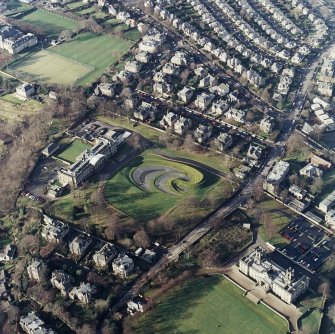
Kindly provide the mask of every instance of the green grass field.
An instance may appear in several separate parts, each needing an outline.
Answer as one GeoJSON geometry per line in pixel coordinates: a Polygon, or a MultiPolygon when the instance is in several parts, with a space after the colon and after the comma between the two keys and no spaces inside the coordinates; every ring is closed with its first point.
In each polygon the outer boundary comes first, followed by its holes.
{"type": "Polygon", "coordinates": [[[254,209],[248,210],[247,214],[250,216],[251,220],[255,223],[259,223],[261,215],[264,214],[271,223],[272,228],[271,229],[272,235],[269,235],[269,232],[263,224],[260,228],[260,235],[265,242],[269,242],[277,247],[285,246],[289,241],[280,235],[280,231],[293,220],[297,217],[291,212],[291,211],[274,200],[267,199],[257,204],[254,209]]]}
{"type": "Polygon", "coordinates": [[[176,289],[163,298],[153,310],[148,311],[133,324],[134,331],[138,334],[158,334],[162,333],[167,334],[173,333],[184,334],[233,334],[283,334],[287,332],[287,326],[285,321],[262,304],[256,305],[243,296],[243,291],[224,278],[219,276],[212,276],[207,278],[198,278],[190,281],[181,287],[176,289]]]}
{"type": "Polygon", "coordinates": [[[9,72],[23,79],[28,78],[31,82],[42,83],[52,85],[56,85],[69,86],[88,73],[93,69],[88,66],[76,63],[72,60],[47,51],[48,50],[43,50],[29,55],[11,64],[8,69],[9,72]]]}
{"type": "Polygon", "coordinates": [[[91,146],[78,140],[74,140],[70,145],[66,146],[66,147],[61,153],[57,155],[57,158],[61,159],[68,162],[73,163],[76,161],[77,156],[81,154],[84,150],[91,148],[91,146]]]}
{"type": "Polygon", "coordinates": [[[121,56],[128,51],[132,44],[131,42],[114,37],[105,35],[96,35],[92,33],[83,33],[76,36],[76,38],[69,42],[48,49],[49,51],[80,63],[94,68],[91,72],[87,74],[76,83],[80,85],[85,85],[90,83],[98,78],[103,74],[104,70],[117,60],[121,56]]]}
{"type": "MultiPolygon", "coordinates": [[[[213,175],[196,169],[187,165],[169,161],[162,158],[149,152],[147,152],[133,160],[116,174],[113,178],[108,181],[105,188],[105,197],[109,204],[128,215],[142,222],[144,222],[158,217],[174,207],[179,205],[186,199],[190,197],[194,197],[202,201],[208,192],[219,183],[220,179],[213,175]],[[133,179],[133,173],[136,168],[145,166],[161,166],[175,168],[187,175],[191,179],[190,183],[179,180],[169,180],[165,183],[168,189],[183,189],[182,191],[177,191],[173,194],[163,192],[158,189],[152,184],[149,190],[142,189],[133,179]]],[[[152,183],[157,180],[153,178],[152,183]]]]}
{"type": "Polygon", "coordinates": [[[20,20],[26,23],[32,24],[33,26],[38,27],[50,38],[57,38],[60,33],[64,30],[74,30],[78,28],[78,24],[71,20],[57,15],[50,12],[45,11],[37,9],[36,11],[32,12],[27,15],[23,16],[20,20]]]}

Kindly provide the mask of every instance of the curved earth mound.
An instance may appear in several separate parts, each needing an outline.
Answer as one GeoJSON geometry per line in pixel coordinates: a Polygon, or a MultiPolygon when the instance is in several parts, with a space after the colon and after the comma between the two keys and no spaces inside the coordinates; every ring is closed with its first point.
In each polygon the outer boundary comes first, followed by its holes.
{"type": "Polygon", "coordinates": [[[176,163],[176,167],[172,167],[160,165],[142,165],[133,170],[132,175],[132,179],[135,184],[142,189],[149,192],[158,191],[168,194],[173,195],[179,194],[188,190],[192,186],[199,184],[203,180],[203,175],[197,170],[191,167],[187,166],[186,167],[181,165],[179,169],[176,163]]]}

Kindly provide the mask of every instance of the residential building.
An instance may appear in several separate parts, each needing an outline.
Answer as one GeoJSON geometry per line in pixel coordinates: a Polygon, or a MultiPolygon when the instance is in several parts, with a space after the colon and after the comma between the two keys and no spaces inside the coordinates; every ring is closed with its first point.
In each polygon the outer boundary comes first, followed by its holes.
{"type": "Polygon", "coordinates": [[[188,61],[188,57],[186,53],[181,51],[177,51],[173,57],[171,59],[171,63],[177,65],[181,66],[186,65],[187,65],[188,61]]]}
{"type": "Polygon", "coordinates": [[[13,261],[16,255],[16,253],[17,249],[15,245],[11,244],[6,244],[0,253],[0,262],[8,262],[13,261]]]}
{"type": "Polygon", "coordinates": [[[104,246],[93,255],[93,260],[95,264],[98,268],[106,268],[110,263],[113,260],[117,257],[118,253],[118,251],[115,246],[112,245],[108,243],[107,242],[104,246]]]}
{"type": "Polygon", "coordinates": [[[216,115],[214,116],[220,116],[224,114],[229,108],[229,103],[227,101],[223,100],[219,100],[219,101],[213,103],[211,109],[212,114],[216,115]]]}
{"type": "Polygon", "coordinates": [[[203,111],[208,108],[214,99],[216,97],[212,94],[208,94],[204,92],[197,96],[197,97],[195,101],[195,106],[203,111]]]}
{"type": "Polygon", "coordinates": [[[331,168],[332,164],[331,162],[314,154],[312,154],[310,160],[311,164],[317,167],[319,167],[327,169],[331,168]]]}
{"type": "Polygon", "coordinates": [[[114,273],[119,276],[123,278],[127,278],[134,268],[134,263],[132,259],[128,256],[124,254],[119,254],[119,256],[115,259],[114,259],[112,264],[113,270],[114,273]]]}
{"type": "Polygon", "coordinates": [[[54,142],[51,143],[46,147],[42,150],[42,155],[45,155],[43,156],[48,157],[54,154],[59,148],[59,144],[54,142]]]}
{"type": "Polygon", "coordinates": [[[90,284],[91,283],[86,283],[82,282],[79,287],[74,287],[69,293],[69,298],[75,301],[79,301],[80,303],[85,304],[87,305],[91,303],[96,292],[96,288],[95,286],[90,284]]]}
{"type": "Polygon", "coordinates": [[[180,135],[184,135],[187,130],[192,126],[192,120],[188,118],[184,117],[181,117],[175,122],[174,127],[174,131],[175,133],[180,135]]]}
{"type": "Polygon", "coordinates": [[[325,221],[328,226],[333,229],[335,229],[335,209],[332,209],[327,212],[326,211],[325,217],[325,221]]]}
{"type": "Polygon", "coordinates": [[[46,265],[41,261],[39,260],[33,260],[32,262],[27,268],[28,275],[31,280],[34,280],[39,282],[44,281],[47,269],[46,265]]]}
{"type": "Polygon", "coordinates": [[[16,88],[16,97],[21,100],[26,100],[35,94],[35,89],[33,85],[26,83],[24,83],[16,88]]]}
{"type": "Polygon", "coordinates": [[[184,87],[181,91],[178,92],[178,96],[181,101],[185,103],[188,103],[192,97],[193,95],[193,91],[192,89],[188,87],[184,87]]]}
{"type": "Polygon", "coordinates": [[[273,117],[269,116],[267,116],[263,118],[260,123],[260,130],[268,134],[272,132],[274,127],[274,121],[273,117]]]}
{"type": "Polygon", "coordinates": [[[95,89],[94,91],[95,95],[100,95],[108,97],[113,97],[115,93],[115,84],[113,83],[100,83],[95,89]]]}
{"type": "Polygon", "coordinates": [[[143,122],[148,121],[154,121],[156,117],[156,108],[150,104],[146,102],[142,102],[138,110],[134,111],[134,118],[135,118],[143,122]]]}
{"type": "Polygon", "coordinates": [[[278,190],[280,183],[284,180],[287,175],[289,171],[290,166],[288,162],[280,160],[274,166],[268,175],[266,179],[263,184],[263,188],[270,193],[274,194],[278,190]]]}
{"type": "Polygon", "coordinates": [[[227,133],[221,132],[217,138],[215,138],[215,142],[217,146],[220,151],[224,151],[232,145],[233,141],[232,136],[227,133]]]}
{"type": "Polygon", "coordinates": [[[126,62],[125,66],[125,70],[132,73],[138,73],[140,71],[141,67],[140,63],[139,63],[136,61],[128,61],[130,62],[126,62]]]}
{"type": "Polygon", "coordinates": [[[323,173],[323,171],[317,167],[314,166],[310,163],[300,169],[299,173],[301,176],[305,176],[309,178],[313,179],[316,177],[322,177],[323,173]]]}
{"type": "Polygon", "coordinates": [[[57,334],[54,330],[47,328],[43,320],[42,320],[33,312],[31,312],[26,315],[21,317],[20,320],[20,324],[21,328],[27,333],[30,334],[57,334]]]}
{"type": "Polygon", "coordinates": [[[144,312],[144,308],[146,304],[146,302],[144,298],[138,296],[138,297],[133,298],[132,300],[127,303],[127,311],[133,315],[134,313],[139,312],[144,312]]]}
{"type": "Polygon", "coordinates": [[[172,92],[172,86],[168,83],[164,81],[162,82],[155,82],[153,85],[153,91],[158,94],[160,95],[167,96],[172,92]]]}
{"type": "Polygon", "coordinates": [[[203,143],[212,136],[213,127],[210,125],[199,124],[199,125],[194,132],[194,136],[195,140],[199,143],[203,143]]]}
{"type": "Polygon", "coordinates": [[[306,196],[308,193],[307,191],[296,185],[291,185],[289,188],[289,192],[298,199],[301,200],[303,200],[306,196]]]}
{"type": "Polygon", "coordinates": [[[248,158],[253,159],[251,160],[256,160],[256,161],[260,159],[263,151],[262,148],[256,145],[250,144],[249,147],[247,154],[248,158]]]}
{"type": "Polygon", "coordinates": [[[71,276],[65,273],[64,271],[60,270],[56,270],[52,272],[52,277],[50,281],[53,287],[59,290],[60,290],[61,294],[64,296],[68,295],[72,287],[72,280],[71,276]]]}
{"type": "Polygon", "coordinates": [[[37,44],[38,42],[37,38],[34,34],[30,33],[25,34],[13,26],[8,24],[2,25],[0,23],[0,48],[5,50],[11,54],[16,54],[25,49],[33,46],[37,44]]]}
{"type": "Polygon", "coordinates": [[[228,118],[240,123],[244,123],[245,113],[244,111],[238,109],[232,108],[231,108],[224,114],[226,118],[228,118]]]}
{"type": "Polygon", "coordinates": [[[69,249],[72,255],[76,256],[80,256],[84,255],[89,246],[91,245],[93,241],[92,238],[86,235],[81,234],[73,239],[69,244],[69,249]]]}
{"type": "Polygon", "coordinates": [[[269,257],[264,248],[258,246],[252,253],[240,259],[239,264],[239,270],[244,274],[257,282],[259,286],[263,287],[266,292],[271,291],[281,299],[288,304],[292,303],[309,288],[309,277],[302,275],[295,275],[295,271],[291,268],[285,269],[280,266],[269,257]]]}
{"type": "Polygon", "coordinates": [[[213,75],[207,75],[207,76],[201,79],[199,83],[199,87],[201,88],[210,87],[216,86],[218,84],[218,80],[217,78],[212,76],[213,75]]]}
{"type": "Polygon", "coordinates": [[[154,263],[153,262],[156,258],[157,257],[157,253],[155,251],[148,249],[147,248],[141,256],[142,259],[150,263],[154,263]]]}
{"type": "Polygon", "coordinates": [[[62,222],[56,219],[51,218],[46,215],[44,215],[44,223],[41,234],[43,238],[50,242],[53,242],[58,243],[62,241],[64,237],[68,234],[69,230],[69,228],[68,224],[62,222]]]}
{"type": "Polygon", "coordinates": [[[325,199],[321,201],[319,205],[319,209],[324,213],[326,213],[332,209],[335,205],[335,191],[334,191],[328,195],[325,199]]]}
{"type": "Polygon", "coordinates": [[[152,58],[152,54],[148,52],[144,51],[140,51],[135,57],[135,58],[137,61],[145,64],[151,61],[152,58]]]}
{"type": "Polygon", "coordinates": [[[176,121],[178,120],[179,116],[176,114],[172,112],[168,112],[163,118],[160,122],[160,124],[163,128],[168,129],[168,128],[172,128],[176,121]]]}

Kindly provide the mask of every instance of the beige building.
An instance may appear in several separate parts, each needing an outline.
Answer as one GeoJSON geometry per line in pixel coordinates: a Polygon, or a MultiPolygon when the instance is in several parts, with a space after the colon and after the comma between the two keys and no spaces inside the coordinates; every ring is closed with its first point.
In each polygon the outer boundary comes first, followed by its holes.
{"type": "Polygon", "coordinates": [[[95,286],[88,283],[81,283],[79,287],[75,287],[70,291],[69,296],[72,300],[77,301],[76,300],[83,304],[89,304],[93,299],[94,294],[96,293],[96,289],[95,286]]]}
{"type": "Polygon", "coordinates": [[[117,257],[118,253],[117,249],[112,245],[107,243],[98,251],[93,255],[93,260],[95,264],[98,268],[106,268],[111,262],[111,261],[117,257]]]}
{"type": "Polygon", "coordinates": [[[309,285],[309,277],[303,275],[297,276],[292,268],[284,269],[269,259],[265,250],[259,246],[250,254],[240,259],[239,265],[239,269],[242,273],[256,281],[258,285],[262,286],[266,292],[271,291],[285,302],[289,304],[293,303],[298,297],[308,289],[309,285]]]}
{"type": "Polygon", "coordinates": [[[113,269],[113,272],[117,275],[123,278],[125,278],[129,276],[134,267],[134,263],[132,259],[129,256],[120,254],[116,259],[115,258],[112,265],[113,269]]]}
{"type": "Polygon", "coordinates": [[[27,268],[28,275],[31,280],[34,280],[40,282],[44,280],[45,278],[46,273],[47,269],[46,265],[41,261],[39,260],[34,260],[27,268]]]}

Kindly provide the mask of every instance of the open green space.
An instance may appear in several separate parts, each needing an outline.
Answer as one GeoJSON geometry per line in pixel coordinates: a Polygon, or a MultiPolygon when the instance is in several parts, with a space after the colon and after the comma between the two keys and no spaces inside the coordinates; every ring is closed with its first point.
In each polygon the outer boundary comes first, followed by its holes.
{"type": "Polygon", "coordinates": [[[43,50],[38,52],[27,55],[11,64],[8,69],[9,73],[13,73],[18,77],[24,79],[28,79],[33,82],[54,85],[69,86],[73,84],[79,79],[92,71],[91,67],[76,62],[71,59],[52,53],[47,50],[43,50]]]}
{"type": "Polygon", "coordinates": [[[261,237],[263,241],[268,242],[278,247],[286,245],[289,241],[280,235],[280,231],[293,220],[296,218],[291,211],[276,201],[271,199],[267,199],[257,204],[253,208],[248,210],[247,214],[254,224],[261,224],[259,231],[261,237]]]}
{"type": "Polygon", "coordinates": [[[78,23],[74,21],[69,19],[47,11],[38,9],[22,17],[20,20],[24,22],[32,25],[41,29],[48,37],[53,38],[57,38],[60,33],[65,30],[74,30],[78,28],[78,23]]]}
{"type": "Polygon", "coordinates": [[[85,66],[90,66],[93,70],[88,73],[77,82],[78,85],[84,85],[89,84],[101,76],[106,68],[112,64],[120,57],[127,52],[132,45],[131,42],[111,36],[103,35],[98,35],[91,33],[83,33],[76,36],[72,41],[56,46],[49,48],[48,51],[85,66]]]}
{"type": "Polygon", "coordinates": [[[181,287],[177,288],[162,299],[154,309],[145,313],[138,319],[134,321],[133,328],[136,334],[160,333],[169,334],[169,333],[190,334],[190,333],[223,334],[233,333],[236,334],[283,334],[287,332],[287,325],[285,321],[262,304],[256,305],[243,296],[243,291],[224,278],[219,276],[212,276],[207,278],[200,278],[194,279],[188,282],[181,287]]]}
{"type": "Polygon", "coordinates": [[[79,140],[75,140],[72,142],[67,146],[65,148],[61,153],[57,155],[57,159],[58,158],[70,163],[75,163],[76,159],[81,153],[87,149],[91,148],[91,146],[79,140]]]}
{"type": "Polygon", "coordinates": [[[126,214],[142,222],[157,218],[190,197],[197,198],[200,202],[205,198],[207,193],[220,181],[221,178],[187,165],[175,162],[169,161],[150,152],[146,152],[133,160],[124,167],[112,178],[107,183],[105,189],[105,198],[109,204],[126,214]],[[162,191],[157,187],[155,183],[165,172],[147,176],[148,182],[147,186],[139,184],[136,180],[134,172],[140,168],[157,168],[155,167],[171,168],[179,171],[188,177],[190,181],[185,181],[173,175],[164,180],[162,187],[167,189],[167,192],[162,191]]]}
{"type": "Polygon", "coordinates": [[[13,14],[20,12],[27,11],[25,10],[29,10],[33,7],[31,5],[24,3],[18,0],[11,0],[7,1],[7,9],[11,11],[10,13],[13,14]]]}
{"type": "Polygon", "coordinates": [[[71,2],[66,4],[66,7],[70,9],[73,9],[83,6],[83,2],[81,1],[77,1],[75,2],[71,2]]]}

